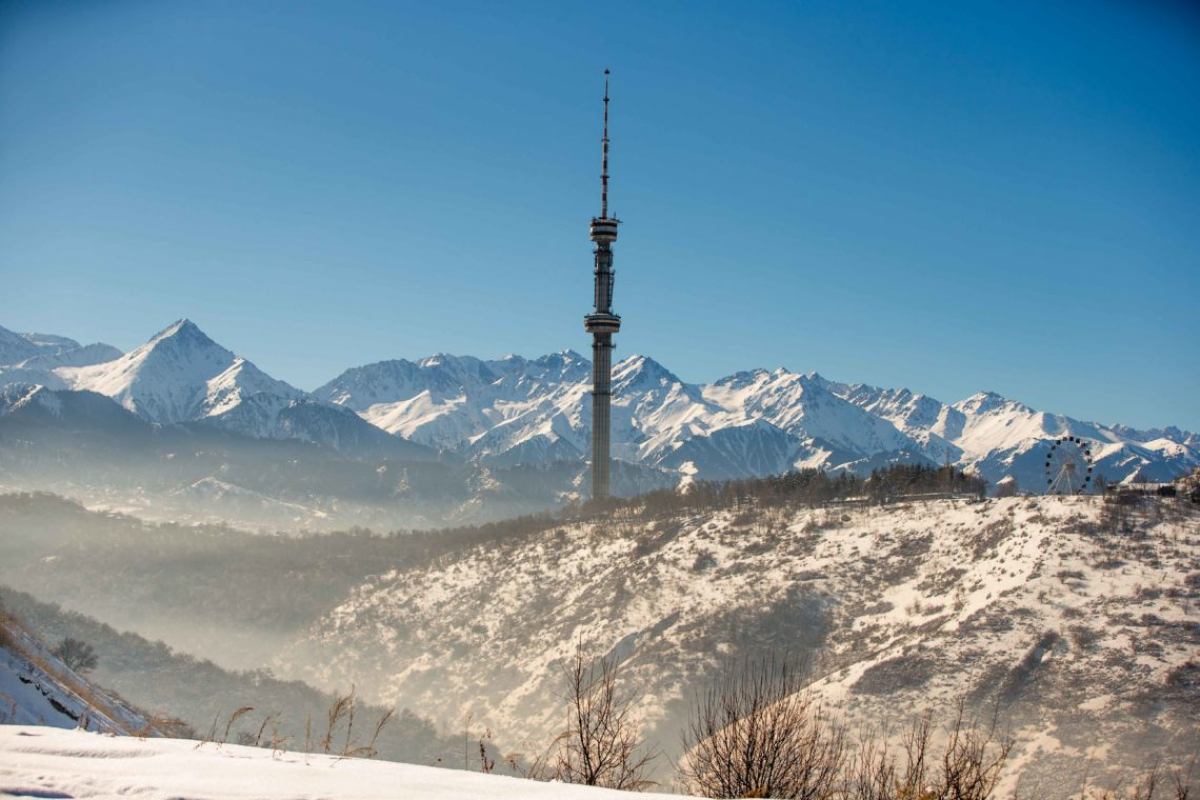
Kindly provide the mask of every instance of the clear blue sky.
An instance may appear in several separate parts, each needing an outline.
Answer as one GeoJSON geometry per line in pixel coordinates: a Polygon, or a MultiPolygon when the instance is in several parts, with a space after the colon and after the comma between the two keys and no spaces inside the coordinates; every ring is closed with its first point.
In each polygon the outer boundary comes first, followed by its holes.
{"type": "Polygon", "coordinates": [[[616,310],[625,317],[617,354],[648,353],[691,382],[759,366],[819,372],[831,378],[913,388],[949,402],[987,388],[1040,408],[1104,422],[1200,427],[1200,14],[1187,2],[589,2],[105,2],[0,2],[0,325],[132,347],[183,315],[278,378],[311,389],[352,365],[442,351],[488,357],[590,348],[580,320],[592,301],[588,219],[598,212],[601,71],[613,69],[612,206],[625,223],[616,250],[616,310]]]}

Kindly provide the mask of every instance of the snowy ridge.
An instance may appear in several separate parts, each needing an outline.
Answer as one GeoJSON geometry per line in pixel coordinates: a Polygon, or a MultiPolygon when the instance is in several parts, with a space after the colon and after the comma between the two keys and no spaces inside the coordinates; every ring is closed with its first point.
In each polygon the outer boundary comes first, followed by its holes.
{"type": "MultiPolygon", "coordinates": [[[[864,471],[894,463],[949,463],[977,471],[992,483],[1012,474],[1024,489],[1039,490],[1043,482],[1042,466],[1048,439],[1071,435],[1092,441],[1096,471],[1111,481],[1171,478],[1200,464],[1197,436],[1177,429],[1143,432],[1117,426],[1111,428],[1037,411],[993,393],[981,393],[951,405],[917,393],[829,381],[819,375],[794,373],[783,369],[740,372],[709,384],[688,384],[649,357],[635,355],[614,365],[613,452],[620,459],[677,472],[682,482],[698,478],[723,479],[772,474],[803,467],[864,471]]],[[[355,368],[315,391],[317,397],[349,407],[380,428],[477,461],[510,464],[586,459],[590,429],[590,363],[570,352],[531,361],[514,356],[497,362],[442,354],[419,362],[392,361],[355,368]]]]}
{"type": "Polygon", "coordinates": [[[363,457],[404,454],[410,457],[430,458],[433,454],[378,429],[344,408],[314,400],[309,394],[270,376],[249,361],[214,342],[189,319],[174,323],[128,354],[97,364],[54,367],[42,383],[53,388],[65,388],[102,394],[142,419],[159,424],[202,422],[256,438],[301,440],[363,457]]]}
{"type": "MultiPolygon", "coordinates": [[[[374,458],[406,445],[408,457],[432,458],[435,450],[485,466],[584,464],[590,451],[590,361],[570,350],[532,359],[512,355],[496,360],[440,354],[416,361],[393,360],[352,368],[309,394],[264,373],[250,361],[220,346],[185,318],[124,356],[105,345],[80,346],[71,339],[39,334],[20,335],[0,328],[0,360],[17,359],[0,368],[0,386],[37,386],[98,392],[144,419],[159,424],[205,422],[257,438],[294,439],[329,446],[355,458],[374,458]]],[[[1200,465],[1200,436],[1174,427],[1143,431],[1119,425],[1108,427],[1042,411],[987,391],[950,404],[913,391],[834,382],[814,373],[759,369],[736,373],[708,384],[688,384],[655,360],[638,354],[614,364],[613,452],[616,459],[675,474],[677,482],[762,476],[805,467],[862,472],[896,463],[952,464],[978,473],[993,484],[1012,476],[1024,490],[1041,491],[1048,440],[1074,435],[1090,443],[1095,473],[1110,482],[1171,479],[1200,465]]]]}
{"type": "Polygon", "coordinates": [[[52,371],[59,367],[81,367],[110,361],[121,356],[121,351],[107,344],[99,343],[84,345],[66,337],[36,333],[18,334],[0,326],[0,386],[48,384],[52,388],[66,388],[66,384],[52,371]]]}

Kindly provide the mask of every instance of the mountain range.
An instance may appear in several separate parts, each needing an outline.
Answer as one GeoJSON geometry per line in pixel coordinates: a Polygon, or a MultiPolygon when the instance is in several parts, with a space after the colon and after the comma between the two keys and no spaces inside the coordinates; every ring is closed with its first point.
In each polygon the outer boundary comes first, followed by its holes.
{"type": "MultiPolygon", "coordinates": [[[[551,504],[578,495],[590,437],[590,361],[568,350],[534,359],[511,356],[495,360],[441,354],[417,361],[389,360],[349,369],[309,394],[265,373],[250,361],[219,345],[187,319],[174,323],[128,354],[104,344],[83,345],[67,337],[0,330],[0,438],[0,449],[28,441],[30,427],[58,433],[57,445],[85,429],[111,443],[137,436],[162,437],[177,429],[202,437],[214,431],[252,441],[293,441],[312,445],[328,456],[347,460],[439,463],[469,468],[472,481],[485,486],[499,469],[558,469],[562,475],[547,499],[551,504]]],[[[815,373],[757,369],[734,374],[707,384],[687,383],[650,357],[637,355],[614,365],[613,454],[626,468],[622,491],[771,474],[807,467],[863,473],[893,463],[951,464],[978,473],[993,484],[1014,478],[1023,489],[1037,490],[1045,484],[1044,461],[1052,440],[1071,435],[1089,444],[1095,473],[1111,481],[1168,480],[1200,464],[1200,435],[1172,427],[1145,431],[1122,425],[1103,425],[1037,410],[987,391],[950,404],[909,390],[831,381],[815,373]]]]}

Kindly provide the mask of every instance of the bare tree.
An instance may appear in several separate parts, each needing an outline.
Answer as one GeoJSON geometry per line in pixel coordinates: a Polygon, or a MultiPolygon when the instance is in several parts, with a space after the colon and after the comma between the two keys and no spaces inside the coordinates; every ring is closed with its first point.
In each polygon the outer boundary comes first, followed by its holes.
{"type": "Polygon", "coordinates": [[[626,790],[642,790],[654,784],[648,778],[656,753],[646,748],[639,735],[638,727],[631,717],[633,698],[618,688],[618,661],[614,658],[586,659],[580,642],[574,658],[564,670],[566,686],[567,728],[558,738],[555,777],[561,781],[626,790]]]}
{"type": "Polygon", "coordinates": [[[823,716],[818,700],[804,689],[804,671],[786,659],[772,656],[763,661],[747,661],[736,672],[730,664],[719,682],[695,698],[693,715],[682,736],[684,752],[678,777],[687,792],[715,798],[771,797],[823,800],[837,795],[845,756],[845,735],[842,727],[823,716]]]}
{"type": "Polygon", "coordinates": [[[52,650],[52,654],[56,656],[60,661],[73,671],[82,674],[94,669],[98,663],[98,657],[91,645],[81,640],[66,637],[52,650]]]}

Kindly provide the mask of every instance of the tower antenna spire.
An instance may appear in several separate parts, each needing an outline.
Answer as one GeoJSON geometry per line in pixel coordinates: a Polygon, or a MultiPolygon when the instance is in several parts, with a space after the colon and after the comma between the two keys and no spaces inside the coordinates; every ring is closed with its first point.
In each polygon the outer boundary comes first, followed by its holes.
{"type": "Polygon", "coordinates": [[[606,68],[605,73],[605,91],[603,100],[604,106],[604,122],[602,144],[603,157],[602,162],[602,208],[601,219],[607,219],[607,213],[608,165],[608,150],[609,146],[608,127],[609,81],[610,70],[606,68]]]}
{"type": "Polygon", "coordinates": [[[590,238],[595,245],[594,290],[594,311],[584,317],[584,327],[593,337],[592,444],[591,474],[593,499],[603,499],[610,495],[611,381],[611,367],[614,335],[620,330],[621,319],[612,309],[614,278],[612,245],[617,241],[619,221],[607,215],[608,166],[608,134],[609,70],[605,69],[602,189],[601,216],[591,219],[590,238]]]}

